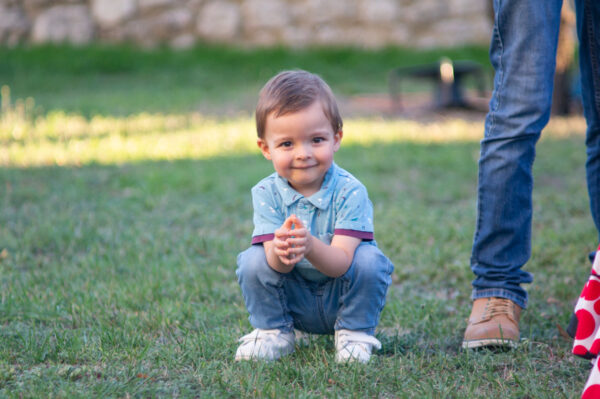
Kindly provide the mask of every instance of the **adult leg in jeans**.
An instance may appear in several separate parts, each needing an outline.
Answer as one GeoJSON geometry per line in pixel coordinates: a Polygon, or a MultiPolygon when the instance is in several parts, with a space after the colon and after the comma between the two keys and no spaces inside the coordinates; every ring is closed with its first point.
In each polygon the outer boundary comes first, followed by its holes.
{"type": "MultiPolygon", "coordinates": [[[[586,142],[587,152],[586,173],[591,213],[597,229],[600,233],[600,3],[596,1],[584,0],[575,0],[577,20],[577,30],[580,46],[579,56],[583,106],[584,114],[587,123],[586,142]]],[[[569,324],[567,331],[574,336],[577,326],[577,318],[573,315],[569,324]]],[[[593,263],[596,253],[592,251],[589,258],[593,263]]]]}
{"type": "Polygon", "coordinates": [[[585,116],[587,124],[587,133],[586,137],[587,155],[586,169],[591,212],[596,227],[600,232],[600,2],[592,0],[579,0],[575,1],[577,20],[577,31],[580,43],[580,72],[582,84],[582,96],[585,116]]]}
{"type": "Polygon", "coordinates": [[[488,341],[490,334],[501,339],[506,331],[499,321],[489,320],[499,314],[516,324],[516,334],[518,340],[518,320],[520,309],[527,306],[527,294],[520,284],[532,282],[532,275],[520,269],[530,258],[531,244],[532,191],[533,186],[532,167],[535,155],[535,145],[550,115],[554,69],[562,0],[494,0],[495,21],[490,50],[490,58],[495,70],[494,89],[485,123],[485,133],[481,145],[479,168],[477,222],[470,265],[476,277],[472,284],[474,304],[463,347],[470,341],[476,343],[469,347],[496,344],[495,340],[488,341]],[[490,303],[483,298],[501,298],[499,302],[490,303]]]}
{"type": "MultiPolygon", "coordinates": [[[[596,0],[576,0],[577,30],[580,43],[580,70],[584,111],[587,124],[587,133],[586,137],[587,155],[586,169],[591,212],[597,229],[600,232],[600,84],[600,3],[596,0]]],[[[594,365],[586,383],[582,397],[598,397],[594,392],[600,378],[597,367],[599,363],[595,358],[594,365]]],[[[577,317],[573,317],[569,326],[569,331],[573,337],[577,337],[577,317]]],[[[578,349],[583,341],[576,340],[573,353],[581,355],[582,353],[578,349]]],[[[580,307],[579,301],[575,309],[580,307]]],[[[585,300],[585,296],[579,300],[585,300]]],[[[592,349],[588,347],[586,351],[592,349]]]]}

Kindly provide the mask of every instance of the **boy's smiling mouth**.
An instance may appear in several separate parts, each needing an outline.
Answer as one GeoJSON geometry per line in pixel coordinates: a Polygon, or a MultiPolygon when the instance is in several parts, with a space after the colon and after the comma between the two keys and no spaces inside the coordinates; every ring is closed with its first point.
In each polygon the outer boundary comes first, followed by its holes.
{"type": "Polygon", "coordinates": [[[292,166],[292,169],[297,169],[302,170],[312,168],[318,166],[316,165],[301,165],[297,166],[292,166]]]}

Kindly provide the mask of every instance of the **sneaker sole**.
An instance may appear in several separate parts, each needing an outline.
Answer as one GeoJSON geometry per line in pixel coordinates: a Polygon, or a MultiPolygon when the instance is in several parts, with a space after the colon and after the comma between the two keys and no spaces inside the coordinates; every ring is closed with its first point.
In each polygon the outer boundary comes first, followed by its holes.
{"type": "Polygon", "coordinates": [[[512,348],[516,348],[518,346],[518,342],[513,340],[504,339],[496,338],[492,338],[488,339],[474,340],[467,341],[463,341],[462,346],[463,349],[472,349],[491,346],[507,346],[512,348]]]}

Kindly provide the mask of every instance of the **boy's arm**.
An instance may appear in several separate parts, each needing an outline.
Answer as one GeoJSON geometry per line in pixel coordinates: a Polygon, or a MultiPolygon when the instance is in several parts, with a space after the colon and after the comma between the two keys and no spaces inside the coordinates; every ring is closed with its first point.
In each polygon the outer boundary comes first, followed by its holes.
{"type": "Polygon", "coordinates": [[[343,275],[349,268],[353,260],[355,250],[362,241],[360,238],[342,235],[334,235],[331,244],[328,245],[311,235],[309,238],[309,243],[305,257],[310,261],[312,265],[325,275],[335,278],[343,275]]]}

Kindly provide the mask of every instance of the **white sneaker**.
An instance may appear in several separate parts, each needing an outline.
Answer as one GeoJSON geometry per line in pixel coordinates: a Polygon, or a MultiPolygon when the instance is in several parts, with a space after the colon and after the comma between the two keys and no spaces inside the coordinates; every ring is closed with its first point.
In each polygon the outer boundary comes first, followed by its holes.
{"type": "Polygon", "coordinates": [[[285,333],[278,329],[267,330],[261,329],[255,329],[254,331],[240,338],[241,345],[237,349],[235,357],[235,361],[246,360],[276,360],[283,356],[287,355],[294,352],[295,344],[294,332],[285,333]]]}
{"type": "Polygon", "coordinates": [[[345,363],[357,361],[361,363],[366,363],[369,361],[373,348],[377,349],[381,349],[381,344],[375,337],[360,331],[355,331],[343,329],[335,331],[336,362],[345,363]]]}

